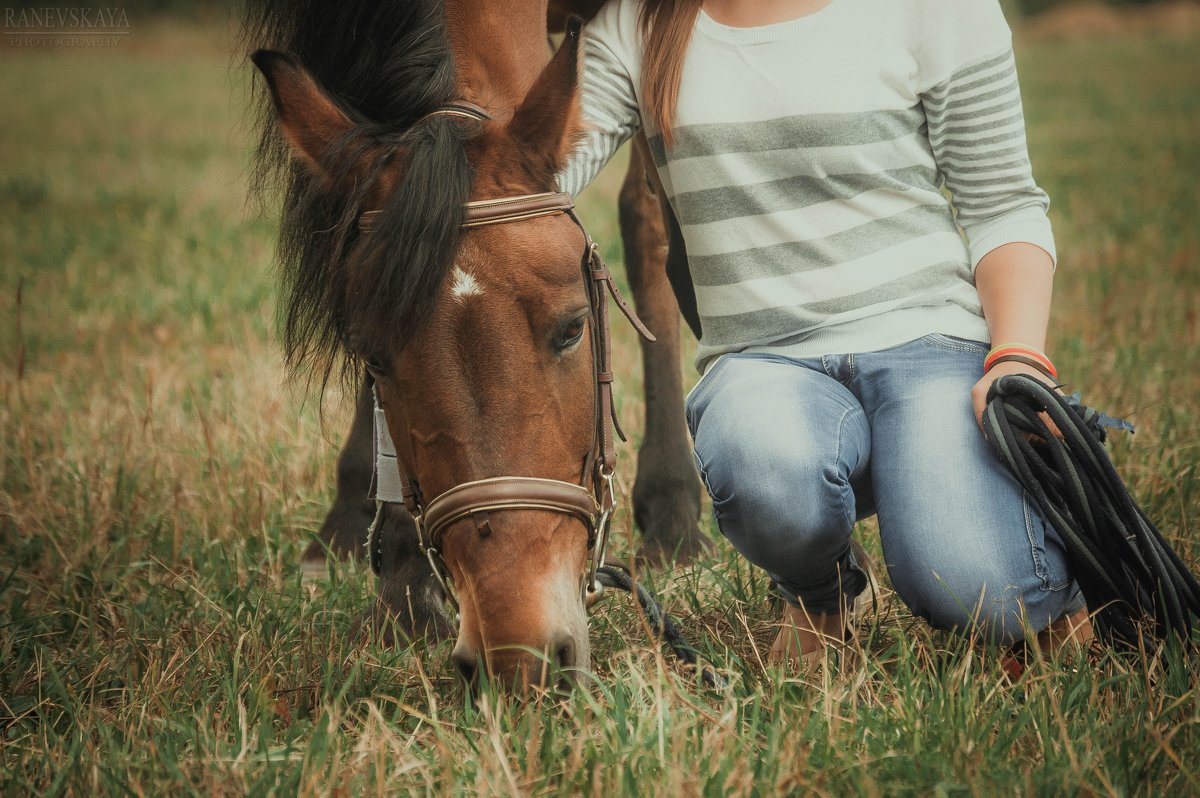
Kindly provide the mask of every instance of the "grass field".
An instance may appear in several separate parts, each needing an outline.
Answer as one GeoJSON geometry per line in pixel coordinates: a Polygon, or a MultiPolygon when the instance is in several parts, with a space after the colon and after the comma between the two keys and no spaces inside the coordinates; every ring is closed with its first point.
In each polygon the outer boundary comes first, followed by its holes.
{"type": "MultiPolygon", "coordinates": [[[[1162,661],[1112,655],[1034,668],[1018,686],[1006,686],[988,648],[930,632],[886,599],[879,620],[863,629],[866,660],[814,681],[787,680],[761,666],[772,614],[764,580],[727,549],[692,570],[653,577],[666,603],[734,684],[728,695],[707,694],[647,644],[628,605],[613,598],[594,611],[592,631],[601,686],[559,707],[466,706],[445,662],[449,649],[385,649],[356,631],[373,589],[368,573],[351,565],[333,570],[328,585],[303,585],[297,559],[331,498],[333,461],[348,409],[335,394],[321,423],[315,398],[288,384],[273,338],[272,221],[249,212],[244,200],[248,137],[239,127],[244,71],[231,68],[223,31],[146,24],[115,50],[30,52],[0,48],[0,579],[0,794],[476,794],[1171,795],[1200,794],[1200,668],[1170,651],[1162,661]]],[[[1200,145],[1200,38],[1142,31],[1119,39],[1020,42],[1019,53],[1036,173],[1051,195],[1061,258],[1051,348],[1062,371],[1090,403],[1135,420],[1138,435],[1115,443],[1114,456],[1139,500],[1192,564],[1200,560],[1200,145]]],[[[584,213],[594,234],[618,260],[612,172],[588,195],[584,213]]],[[[636,345],[618,324],[623,414],[628,426],[640,427],[636,345]]],[[[634,545],[627,513],[617,518],[618,549],[634,545]]],[[[630,485],[632,457],[624,458],[621,478],[630,485]]]]}

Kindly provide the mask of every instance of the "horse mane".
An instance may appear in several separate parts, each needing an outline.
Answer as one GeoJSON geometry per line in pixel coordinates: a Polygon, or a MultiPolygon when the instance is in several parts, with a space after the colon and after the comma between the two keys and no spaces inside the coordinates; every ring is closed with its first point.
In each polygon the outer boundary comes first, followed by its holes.
{"type": "Polygon", "coordinates": [[[284,292],[279,311],[284,351],[292,373],[305,371],[324,386],[339,365],[342,379],[357,379],[362,358],[387,354],[371,346],[411,337],[426,320],[458,246],[463,210],[473,181],[464,146],[478,126],[442,116],[413,124],[455,95],[454,66],[446,31],[444,4],[438,0],[346,0],[248,0],[243,33],[247,49],[262,47],[292,54],[355,124],[332,148],[325,161],[332,165],[333,175],[321,176],[294,161],[279,131],[266,82],[256,78],[255,107],[260,135],[251,179],[252,193],[260,198],[280,186],[283,191],[277,258],[284,292]],[[381,209],[362,207],[374,183],[389,165],[400,163],[403,176],[381,209]],[[381,210],[368,240],[360,244],[357,218],[364,210],[381,210]]]}

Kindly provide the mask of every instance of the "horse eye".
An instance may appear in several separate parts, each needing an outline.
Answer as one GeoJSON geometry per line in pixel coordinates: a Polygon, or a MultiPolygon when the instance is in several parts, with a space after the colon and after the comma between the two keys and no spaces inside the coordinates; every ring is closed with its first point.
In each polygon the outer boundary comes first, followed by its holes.
{"type": "Polygon", "coordinates": [[[565,351],[577,345],[581,339],[586,326],[586,316],[581,316],[572,319],[562,326],[557,337],[556,347],[560,352],[565,351]]]}
{"type": "Polygon", "coordinates": [[[380,376],[386,373],[387,369],[382,360],[376,357],[363,354],[360,357],[361,361],[365,367],[372,376],[380,376]]]}

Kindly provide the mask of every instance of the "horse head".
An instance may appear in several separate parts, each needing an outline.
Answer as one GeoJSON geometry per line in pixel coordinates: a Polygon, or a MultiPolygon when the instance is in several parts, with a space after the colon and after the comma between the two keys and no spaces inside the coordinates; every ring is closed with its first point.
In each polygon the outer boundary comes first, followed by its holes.
{"type": "MultiPolygon", "coordinates": [[[[370,372],[417,509],[460,486],[516,475],[595,491],[603,395],[597,388],[600,331],[588,271],[590,243],[572,214],[551,211],[509,223],[468,226],[468,202],[553,193],[556,176],[581,133],[578,87],[580,26],[573,24],[564,42],[515,107],[490,115],[444,104],[403,125],[382,125],[359,116],[350,97],[333,97],[291,56],[260,50],[252,58],[266,79],[282,136],[290,148],[308,213],[326,206],[330,229],[302,231],[313,238],[292,241],[298,265],[289,273],[288,353],[299,359],[336,346],[370,372]],[[369,230],[358,222],[370,214],[369,230]]],[[[487,506],[452,518],[432,533],[435,546],[457,594],[461,618],[452,659],[468,681],[483,673],[519,687],[548,683],[550,673],[586,669],[590,662],[585,603],[590,548],[595,544],[596,518],[531,501],[487,506]]]]}

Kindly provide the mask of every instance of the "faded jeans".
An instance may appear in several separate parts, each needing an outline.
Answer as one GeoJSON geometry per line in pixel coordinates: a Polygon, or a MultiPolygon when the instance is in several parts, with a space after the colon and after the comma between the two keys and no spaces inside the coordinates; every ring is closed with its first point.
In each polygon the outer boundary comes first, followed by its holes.
{"type": "Polygon", "coordinates": [[[992,641],[1010,643],[1062,616],[1084,607],[1083,597],[1069,574],[1060,538],[989,449],[975,420],[969,391],[981,375],[987,344],[933,334],[884,351],[795,359],[772,354],[734,353],[715,361],[688,397],[686,411],[701,475],[710,494],[718,526],[738,551],[770,574],[787,600],[815,613],[836,613],[866,587],[866,577],[850,555],[850,537],[855,521],[877,514],[886,566],[894,588],[913,613],[940,629],[977,630],[992,641]]]}

